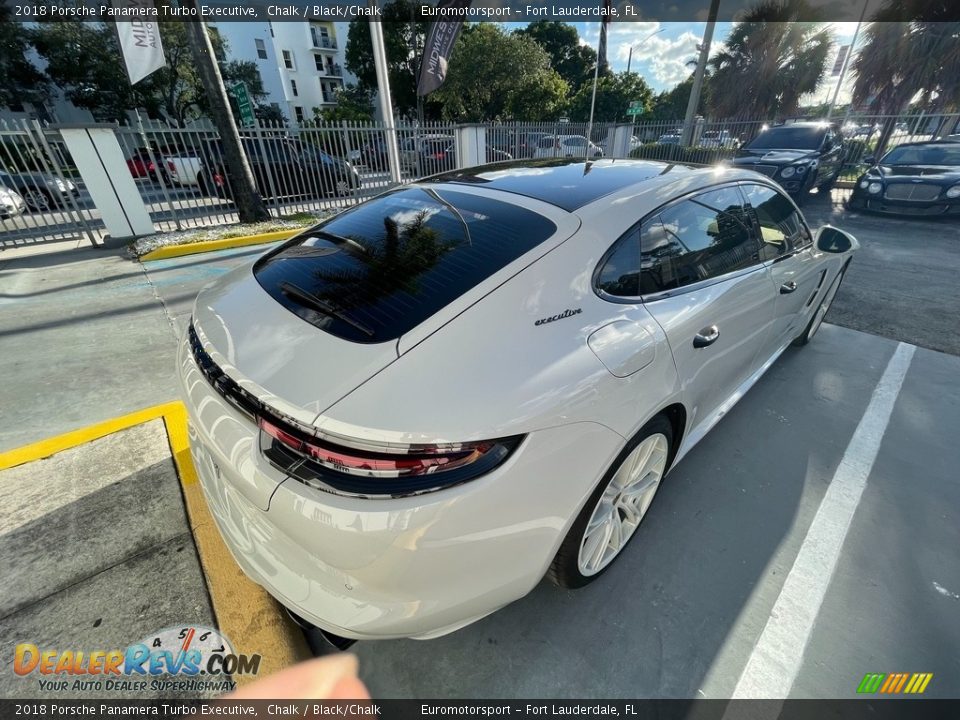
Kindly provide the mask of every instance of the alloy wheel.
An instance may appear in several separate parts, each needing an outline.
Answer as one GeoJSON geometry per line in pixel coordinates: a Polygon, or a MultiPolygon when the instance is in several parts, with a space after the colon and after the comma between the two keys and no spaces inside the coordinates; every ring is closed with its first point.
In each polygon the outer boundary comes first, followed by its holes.
{"type": "Polygon", "coordinates": [[[39,211],[45,211],[49,210],[51,205],[50,198],[43,191],[37,190],[32,190],[25,193],[23,196],[26,203],[32,210],[39,211]]]}
{"type": "Polygon", "coordinates": [[[669,445],[667,438],[661,433],[655,433],[644,439],[624,460],[611,479],[600,498],[588,522],[581,541],[578,557],[578,569],[585,576],[596,575],[612,562],[633,535],[647,511],[658,488],[666,468],[669,445]]]}

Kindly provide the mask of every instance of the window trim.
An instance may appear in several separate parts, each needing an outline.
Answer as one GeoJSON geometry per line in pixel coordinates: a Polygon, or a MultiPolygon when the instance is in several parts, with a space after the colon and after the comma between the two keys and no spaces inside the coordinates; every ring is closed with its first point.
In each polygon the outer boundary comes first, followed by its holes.
{"type": "MultiPolygon", "coordinates": [[[[734,186],[741,195],[746,205],[747,199],[741,187],[742,182],[755,182],[737,179],[700,187],[670,200],[653,209],[632,225],[617,238],[603,254],[594,269],[591,282],[595,294],[602,300],[618,304],[631,305],[643,304],[692,292],[754,272],[761,269],[767,270],[768,261],[764,261],[759,258],[760,242],[752,222],[748,229],[757,246],[758,254],[757,259],[752,265],[678,288],[636,296],[614,296],[607,293],[599,287],[599,277],[607,261],[620,243],[626,241],[633,232],[640,230],[645,222],[674,206],[708,192],[734,186]]],[[[780,192],[772,183],[756,181],[755,184],[766,186],[776,191],[780,192]]]]}

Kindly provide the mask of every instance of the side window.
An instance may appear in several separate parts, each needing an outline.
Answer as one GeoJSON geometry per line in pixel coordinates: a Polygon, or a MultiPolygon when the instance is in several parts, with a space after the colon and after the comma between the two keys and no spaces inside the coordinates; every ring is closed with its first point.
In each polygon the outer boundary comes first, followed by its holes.
{"type": "Polygon", "coordinates": [[[674,289],[746,268],[758,261],[758,248],[755,240],[747,225],[746,209],[739,191],[731,187],[705,193],[664,210],[660,216],[663,236],[652,230],[647,239],[649,251],[644,247],[644,293],[650,293],[674,289]]]}
{"type": "Polygon", "coordinates": [[[617,245],[606,261],[599,275],[598,288],[610,295],[618,297],[635,297],[640,295],[640,229],[635,229],[618,241],[617,245]]]}
{"type": "Polygon", "coordinates": [[[810,234],[798,211],[788,199],[776,190],[761,185],[750,184],[742,186],[751,210],[758,227],[762,242],[760,252],[762,260],[769,261],[813,242],[810,234]]]}

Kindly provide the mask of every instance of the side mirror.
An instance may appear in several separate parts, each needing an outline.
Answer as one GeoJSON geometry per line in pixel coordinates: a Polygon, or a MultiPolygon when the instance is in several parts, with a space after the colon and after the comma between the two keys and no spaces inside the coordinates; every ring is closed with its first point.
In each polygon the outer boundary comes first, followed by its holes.
{"type": "Polygon", "coordinates": [[[854,236],[846,232],[828,225],[823,227],[818,231],[816,239],[816,245],[819,251],[830,253],[839,254],[853,251],[859,248],[859,244],[854,236]]]}
{"type": "Polygon", "coordinates": [[[873,155],[868,155],[864,157],[863,156],[862,162],[869,165],[874,165],[876,162],[876,157],[873,155]]]}

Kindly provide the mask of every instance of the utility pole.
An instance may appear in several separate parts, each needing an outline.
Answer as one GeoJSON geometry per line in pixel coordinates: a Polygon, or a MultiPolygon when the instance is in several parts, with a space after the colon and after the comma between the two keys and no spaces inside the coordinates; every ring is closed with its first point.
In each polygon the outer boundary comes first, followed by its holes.
{"type": "MultiPolygon", "coordinates": [[[[224,154],[224,160],[230,181],[230,186],[240,222],[248,223],[270,220],[270,214],[256,189],[254,177],[242,147],[237,126],[233,116],[205,22],[198,20],[184,22],[188,43],[197,69],[207,95],[212,119],[219,132],[224,154]]],[[[199,0],[181,0],[181,5],[190,8],[200,17],[199,0]]]]}
{"type": "MultiPolygon", "coordinates": [[[[826,121],[830,121],[834,112],[840,91],[845,80],[849,65],[853,55],[856,50],[857,42],[870,0],[864,0],[863,7],[848,51],[844,59],[837,84],[829,105],[826,121]]],[[[848,105],[852,106],[852,102],[848,105]]]]}
{"type": "Polygon", "coordinates": [[[683,128],[683,134],[681,140],[681,146],[689,146],[692,140],[694,121],[698,110],[704,77],[709,55],[719,7],[720,0],[711,0],[708,19],[695,72],[683,128]]]}

